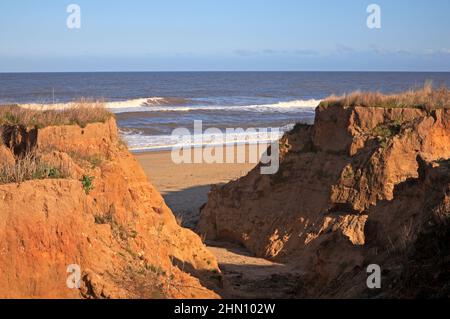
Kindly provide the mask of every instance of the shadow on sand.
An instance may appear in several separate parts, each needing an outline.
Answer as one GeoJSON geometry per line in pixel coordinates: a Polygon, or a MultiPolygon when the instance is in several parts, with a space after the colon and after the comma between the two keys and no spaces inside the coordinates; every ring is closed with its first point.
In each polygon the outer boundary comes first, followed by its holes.
{"type": "Polygon", "coordinates": [[[182,226],[187,228],[194,229],[200,217],[200,208],[207,202],[209,193],[211,189],[211,185],[202,185],[184,189],[177,191],[167,191],[162,193],[167,205],[168,205],[176,216],[181,222],[182,226]]]}
{"type": "MultiPolygon", "coordinates": [[[[198,270],[191,264],[172,257],[173,265],[186,272],[198,278],[203,286],[216,292],[223,298],[247,299],[252,298],[260,299],[273,298],[295,298],[299,290],[300,274],[290,266],[277,263],[261,258],[257,258],[244,247],[236,244],[225,242],[207,242],[208,249],[216,256],[222,273],[212,271],[198,270]]],[[[164,192],[163,196],[166,202],[180,221],[183,227],[195,229],[200,215],[200,209],[207,201],[211,185],[203,185],[170,192],[164,192]]]]}

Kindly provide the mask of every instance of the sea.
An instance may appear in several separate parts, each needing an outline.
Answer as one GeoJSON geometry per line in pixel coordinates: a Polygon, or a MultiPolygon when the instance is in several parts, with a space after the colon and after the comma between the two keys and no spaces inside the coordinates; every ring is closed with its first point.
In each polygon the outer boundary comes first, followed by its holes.
{"type": "MultiPolygon", "coordinates": [[[[116,116],[121,135],[131,150],[136,152],[168,149],[181,141],[173,138],[173,131],[178,128],[185,128],[194,134],[194,123],[202,122],[202,129],[216,128],[220,130],[235,129],[235,142],[256,142],[263,137],[256,130],[266,128],[277,129],[283,132],[292,128],[294,124],[299,122],[312,123],[314,119],[314,111],[322,99],[332,95],[340,95],[354,91],[378,91],[384,93],[393,93],[420,87],[429,79],[437,86],[445,85],[450,88],[450,73],[369,72],[166,72],[118,73],[0,73],[0,105],[13,104],[51,104],[60,105],[82,98],[101,100],[105,101],[106,105],[116,116]],[[255,129],[255,134],[248,134],[248,129],[255,129]]],[[[182,139],[184,144],[194,143],[194,139],[182,139]]]]}

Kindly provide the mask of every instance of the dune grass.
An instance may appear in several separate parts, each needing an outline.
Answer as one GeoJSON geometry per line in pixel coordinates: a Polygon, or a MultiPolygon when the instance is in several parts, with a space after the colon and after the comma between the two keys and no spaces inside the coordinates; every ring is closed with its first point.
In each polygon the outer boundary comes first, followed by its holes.
{"type": "Polygon", "coordinates": [[[450,108],[450,90],[446,87],[443,86],[437,89],[433,88],[432,82],[427,82],[422,88],[401,93],[388,95],[383,94],[379,92],[362,92],[358,91],[342,96],[330,96],[321,102],[321,106],[352,107],[356,106],[367,107],[394,108],[415,108],[427,110],[442,109],[446,109],[450,108]]]}
{"type": "Polygon", "coordinates": [[[84,128],[87,124],[101,122],[105,122],[114,115],[106,109],[103,102],[87,100],[83,99],[72,103],[69,108],[51,110],[45,109],[39,109],[39,107],[21,107],[16,105],[8,106],[0,106],[0,125],[18,125],[28,127],[42,128],[50,126],[71,125],[78,125],[84,128]]]}

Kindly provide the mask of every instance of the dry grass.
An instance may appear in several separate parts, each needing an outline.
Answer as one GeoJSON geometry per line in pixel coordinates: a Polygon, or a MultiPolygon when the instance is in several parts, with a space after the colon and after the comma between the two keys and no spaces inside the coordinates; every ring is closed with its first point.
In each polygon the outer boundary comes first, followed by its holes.
{"type": "Polygon", "coordinates": [[[416,108],[428,110],[450,108],[450,90],[443,86],[438,89],[433,88],[432,82],[426,82],[423,88],[396,94],[387,95],[377,92],[362,92],[358,91],[342,96],[331,96],[322,101],[321,106],[352,107],[356,106],[369,107],[396,108],[416,108]]]}
{"type": "Polygon", "coordinates": [[[27,127],[32,127],[41,128],[49,126],[70,125],[77,125],[84,127],[90,123],[104,122],[114,115],[105,108],[104,102],[86,100],[85,99],[73,102],[70,108],[59,110],[40,110],[37,108],[25,108],[17,106],[6,106],[0,107],[0,125],[19,125],[27,127]]]}
{"type": "Polygon", "coordinates": [[[184,223],[184,219],[182,215],[178,214],[175,215],[177,223],[180,227],[183,227],[184,223]]]}
{"type": "Polygon", "coordinates": [[[7,164],[0,166],[0,184],[20,183],[31,180],[54,179],[66,178],[69,176],[68,169],[63,167],[59,167],[41,160],[41,158],[35,154],[29,152],[25,157],[18,159],[12,164],[7,164]]]}

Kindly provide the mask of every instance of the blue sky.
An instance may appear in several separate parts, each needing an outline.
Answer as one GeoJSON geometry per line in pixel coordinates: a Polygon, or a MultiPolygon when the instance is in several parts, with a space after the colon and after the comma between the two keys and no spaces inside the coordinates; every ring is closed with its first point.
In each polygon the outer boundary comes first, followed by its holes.
{"type": "Polygon", "coordinates": [[[353,0],[340,1],[334,0],[303,1],[299,0],[133,0],[44,0],[0,0],[0,72],[79,71],[175,71],[248,70],[325,71],[329,70],[412,71],[450,71],[450,0],[373,0],[369,1],[353,0]],[[69,30],[66,25],[66,8],[71,2],[81,6],[81,30],[69,30]],[[381,6],[382,29],[369,29],[366,24],[367,6],[373,2],[381,6]]]}

